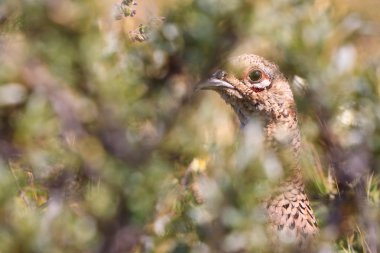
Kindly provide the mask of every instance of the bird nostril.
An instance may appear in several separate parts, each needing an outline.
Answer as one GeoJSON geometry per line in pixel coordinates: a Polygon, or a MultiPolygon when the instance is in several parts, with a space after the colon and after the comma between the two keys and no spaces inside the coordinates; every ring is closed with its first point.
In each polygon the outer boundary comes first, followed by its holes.
{"type": "Polygon", "coordinates": [[[221,80],[222,79],[226,76],[226,72],[222,70],[218,70],[213,74],[213,78],[214,77],[221,80]]]}

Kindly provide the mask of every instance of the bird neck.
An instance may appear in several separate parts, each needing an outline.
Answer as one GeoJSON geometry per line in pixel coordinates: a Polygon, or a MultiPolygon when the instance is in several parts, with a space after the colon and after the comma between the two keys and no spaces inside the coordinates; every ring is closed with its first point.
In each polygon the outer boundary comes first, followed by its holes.
{"type": "Polygon", "coordinates": [[[264,90],[258,94],[247,87],[239,83],[234,83],[235,86],[243,96],[238,97],[225,92],[221,92],[223,99],[230,104],[238,116],[242,127],[244,127],[250,120],[260,115],[263,120],[265,125],[266,139],[268,144],[278,155],[284,168],[285,173],[287,178],[296,178],[301,177],[299,161],[300,159],[300,148],[301,144],[297,116],[297,112],[293,96],[288,83],[286,81],[282,81],[273,86],[271,91],[264,90]]]}
{"type": "Polygon", "coordinates": [[[295,109],[294,100],[287,104],[283,104],[280,110],[274,110],[268,115],[266,115],[265,124],[265,131],[267,143],[276,153],[284,168],[286,178],[290,178],[302,181],[302,176],[299,163],[300,161],[301,139],[298,124],[296,108],[295,109]]]}
{"type": "Polygon", "coordinates": [[[263,107],[259,104],[251,103],[255,100],[246,101],[245,103],[231,103],[231,104],[238,116],[241,124],[244,127],[251,119],[259,117],[263,120],[265,132],[266,142],[270,149],[275,151],[283,166],[285,172],[286,178],[297,178],[301,176],[299,162],[301,145],[300,134],[298,124],[296,107],[293,99],[288,99],[276,107],[271,104],[271,109],[263,107]]]}
{"type": "Polygon", "coordinates": [[[265,126],[266,136],[272,147],[276,149],[283,148],[291,150],[297,160],[299,160],[300,147],[301,143],[300,137],[300,133],[298,125],[297,112],[294,105],[294,102],[288,104],[284,104],[280,110],[275,110],[270,112],[266,114],[265,121],[265,126]]]}

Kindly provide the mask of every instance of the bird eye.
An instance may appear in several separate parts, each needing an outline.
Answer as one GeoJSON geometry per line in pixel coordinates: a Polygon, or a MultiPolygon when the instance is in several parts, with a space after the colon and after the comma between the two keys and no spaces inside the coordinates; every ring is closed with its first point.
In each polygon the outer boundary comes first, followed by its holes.
{"type": "Polygon", "coordinates": [[[255,82],[257,82],[261,80],[263,76],[263,73],[259,70],[253,70],[249,75],[249,77],[250,81],[255,82]]]}

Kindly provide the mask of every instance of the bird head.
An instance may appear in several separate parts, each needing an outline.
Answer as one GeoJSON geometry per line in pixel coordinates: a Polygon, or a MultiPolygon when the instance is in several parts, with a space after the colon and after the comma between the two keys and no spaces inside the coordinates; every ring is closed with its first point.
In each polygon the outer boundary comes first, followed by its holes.
{"type": "Polygon", "coordinates": [[[282,118],[295,115],[294,99],[287,80],[275,64],[259,56],[251,54],[247,54],[231,58],[205,82],[201,83],[197,89],[206,89],[213,90],[219,93],[226,102],[231,105],[238,115],[242,125],[245,125],[251,117],[259,113],[265,116],[268,121],[279,120],[282,118]]]}

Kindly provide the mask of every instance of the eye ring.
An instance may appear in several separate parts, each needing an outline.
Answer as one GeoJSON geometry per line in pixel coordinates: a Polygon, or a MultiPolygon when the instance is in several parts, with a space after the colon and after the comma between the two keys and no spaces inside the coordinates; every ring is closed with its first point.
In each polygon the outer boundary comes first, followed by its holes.
{"type": "Polygon", "coordinates": [[[262,80],[264,75],[262,71],[257,69],[255,69],[249,72],[251,73],[248,74],[248,78],[250,82],[256,83],[261,81],[262,80]]]}

